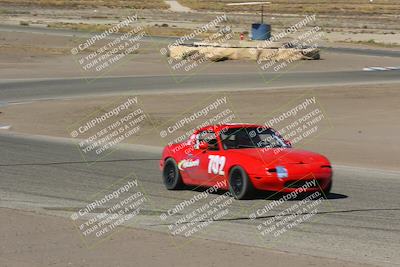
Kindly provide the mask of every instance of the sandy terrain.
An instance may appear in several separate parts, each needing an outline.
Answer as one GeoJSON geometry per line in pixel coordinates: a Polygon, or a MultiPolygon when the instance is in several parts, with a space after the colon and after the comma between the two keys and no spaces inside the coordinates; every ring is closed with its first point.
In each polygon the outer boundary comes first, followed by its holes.
{"type": "Polygon", "coordinates": [[[169,235],[156,232],[129,228],[114,235],[108,240],[90,249],[86,248],[70,219],[34,213],[0,208],[0,222],[2,226],[0,236],[0,265],[5,267],[42,266],[95,266],[99,267],[118,266],[195,266],[201,265],[206,266],[266,266],[266,262],[270,266],[319,266],[323,265],[327,267],[336,266],[356,267],[365,265],[336,260],[300,255],[288,254],[257,248],[207,240],[195,239],[191,240],[190,246],[180,247],[175,246],[185,237],[173,237],[169,235]]]}
{"type": "MultiPolygon", "coordinates": [[[[320,152],[328,156],[335,164],[339,164],[392,169],[399,169],[400,163],[397,156],[400,152],[400,146],[398,136],[400,125],[392,123],[398,121],[400,93],[397,86],[384,85],[380,86],[357,86],[345,88],[334,87],[317,90],[287,90],[267,91],[216,93],[212,95],[205,93],[166,95],[148,95],[138,96],[139,102],[149,119],[145,122],[143,130],[136,137],[125,140],[125,142],[163,146],[175,138],[160,138],[160,131],[169,125],[173,125],[175,121],[203,107],[199,102],[206,103],[212,102],[219,97],[227,96],[227,101],[236,118],[233,122],[265,123],[277,109],[285,112],[285,107],[291,107],[289,103],[298,98],[302,99],[306,96],[315,96],[323,109],[331,125],[324,125],[319,136],[299,146],[303,148],[320,152]]],[[[11,131],[53,136],[69,137],[71,126],[81,121],[94,112],[104,112],[109,104],[127,101],[128,96],[120,97],[101,97],[82,99],[58,100],[41,101],[8,106],[1,108],[0,122],[12,125],[11,131]]],[[[176,137],[197,126],[200,121],[196,120],[176,132],[176,137]]],[[[213,112],[207,115],[204,119],[213,117],[217,113],[213,112]]]]}
{"type": "MultiPolygon", "coordinates": [[[[115,64],[105,72],[98,73],[91,71],[85,71],[77,62],[70,52],[71,48],[84,41],[82,38],[50,35],[31,33],[2,32],[0,39],[0,79],[37,78],[78,77],[89,76],[148,75],[155,75],[176,73],[167,62],[167,57],[161,56],[159,49],[167,45],[162,45],[156,42],[144,42],[136,55],[131,55],[115,64]]],[[[296,63],[294,68],[288,68],[288,71],[315,71],[360,70],[365,67],[372,66],[399,66],[398,58],[355,55],[333,53],[322,50],[322,60],[314,61],[303,61],[296,63]]],[[[206,63],[207,67],[201,69],[198,73],[217,73],[261,71],[256,62],[250,61],[230,61],[228,62],[206,63]]],[[[99,47],[106,42],[99,42],[99,47]]]]}
{"type": "MultiPolygon", "coordinates": [[[[124,1],[119,1],[117,5],[112,1],[87,1],[87,8],[68,5],[69,1],[58,1],[58,5],[50,5],[38,6],[26,0],[22,0],[15,4],[8,0],[0,1],[0,21],[4,24],[53,26],[67,24],[71,27],[80,27],[82,23],[95,26],[99,25],[114,24],[129,15],[138,14],[142,23],[157,30],[154,35],[167,35],[174,31],[176,36],[182,36],[186,29],[193,30],[211,21],[223,13],[227,6],[219,1],[205,1],[201,2],[189,0],[181,1],[173,1],[173,10],[168,9],[169,5],[165,2],[159,0],[149,1],[148,5],[138,5],[138,0],[134,4],[124,1]],[[179,12],[189,10],[190,5],[198,11],[192,12],[179,12]],[[93,6],[100,3],[104,4],[94,9],[93,6]],[[150,9],[159,6],[160,9],[150,9]],[[211,13],[208,9],[214,9],[211,13]],[[179,3],[185,6],[177,5],[179,3]]],[[[272,25],[273,34],[280,32],[290,25],[293,25],[303,18],[305,14],[318,14],[317,21],[309,26],[318,25],[326,32],[326,38],[332,42],[343,41],[350,42],[369,41],[373,40],[377,43],[392,44],[400,45],[400,28],[398,24],[398,4],[393,0],[389,0],[384,3],[370,3],[366,1],[343,1],[339,7],[326,1],[317,5],[313,1],[290,3],[286,1],[274,3],[271,7],[266,8],[264,20],[272,25]]],[[[257,8],[251,7],[244,11],[242,7],[236,8],[235,12],[228,11],[229,22],[223,23],[230,26],[237,33],[250,31],[250,24],[258,21],[257,8]]]]}
{"type": "Polygon", "coordinates": [[[372,45],[386,44],[391,45],[395,45],[400,46],[400,33],[386,34],[386,35],[370,33],[358,33],[358,34],[342,32],[333,32],[326,35],[327,39],[332,43],[343,42],[353,43],[366,44],[370,43],[372,45]]]}

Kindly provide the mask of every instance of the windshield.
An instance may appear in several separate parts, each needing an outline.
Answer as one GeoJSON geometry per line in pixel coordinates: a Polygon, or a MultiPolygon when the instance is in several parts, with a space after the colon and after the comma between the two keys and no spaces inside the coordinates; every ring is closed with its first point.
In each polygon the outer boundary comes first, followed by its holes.
{"type": "Polygon", "coordinates": [[[259,128],[253,127],[247,127],[243,128],[232,128],[225,131],[220,134],[224,150],[225,149],[231,149],[254,148],[280,148],[289,147],[279,135],[277,135],[275,131],[271,129],[267,129],[260,127],[259,128]]]}

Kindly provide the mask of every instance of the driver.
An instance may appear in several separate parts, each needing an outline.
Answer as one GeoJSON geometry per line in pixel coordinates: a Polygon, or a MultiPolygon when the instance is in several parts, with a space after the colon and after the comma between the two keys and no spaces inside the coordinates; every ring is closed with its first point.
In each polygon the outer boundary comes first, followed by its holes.
{"type": "Polygon", "coordinates": [[[238,147],[242,146],[243,147],[254,147],[254,143],[253,142],[249,136],[245,131],[241,131],[237,134],[236,141],[236,146],[238,147]]]}
{"type": "Polygon", "coordinates": [[[209,149],[210,150],[218,150],[218,143],[217,139],[211,139],[206,143],[208,143],[209,149]]]}

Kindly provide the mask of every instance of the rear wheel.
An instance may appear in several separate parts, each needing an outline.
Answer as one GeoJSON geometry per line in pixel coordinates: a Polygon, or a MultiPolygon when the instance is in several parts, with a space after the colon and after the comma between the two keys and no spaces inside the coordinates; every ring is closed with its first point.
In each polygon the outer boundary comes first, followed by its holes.
{"type": "Polygon", "coordinates": [[[174,159],[170,158],[165,161],[163,172],[163,180],[165,185],[168,190],[175,190],[181,188],[182,188],[183,184],[182,178],[176,163],[174,159]]]}
{"type": "Polygon", "coordinates": [[[229,189],[234,198],[239,200],[246,199],[250,197],[254,190],[253,186],[247,174],[241,167],[238,166],[233,168],[230,172],[229,179],[229,189]]]}

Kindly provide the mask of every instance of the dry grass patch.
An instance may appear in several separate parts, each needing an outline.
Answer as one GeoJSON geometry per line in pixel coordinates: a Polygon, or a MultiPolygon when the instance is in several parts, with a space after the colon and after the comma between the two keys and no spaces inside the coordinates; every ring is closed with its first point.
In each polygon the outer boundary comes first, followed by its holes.
{"type": "MultiPolygon", "coordinates": [[[[176,36],[178,37],[192,33],[193,31],[192,29],[175,27],[163,26],[145,26],[144,28],[147,35],[152,36],[176,36]]],[[[66,29],[70,29],[82,31],[95,32],[102,32],[110,28],[113,25],[107,24],[97,24],[75,23],[52,23],[47,26],[53,28],[66,29]]],[[[125,33],[129,32],[133,29],[129,27],[120,28],[120,33],[125,33]]],[[[199,36],[195,36],[198,38],[206,38],[211,33],[204,33],[199,36]]]]}
{"type": "Polygon", "coordinates": [[[81,8],[85,8],[89,7],[93,8],[97,7],[120,8],[145,9],[167,9],[169,6],[162,0],[144,0],[146,1],[138,0],[35,0],[31,1],[27,0],[0,0],[0,4],[20,5],[25,6],[33,6],[52,7],[56,7],[81,8]]]}
{"type": "MultiPolygon", "coordinates": [[[[367,0],[337,0],[333,1],[327,0],[321,0],[317,1],[313,0],[275,0],[265,8],[266,12],[290,14],[302,14],[306,13],[329,14],[342,14],[346,15],[367,14],[387,14],[398,15],[400,12],[400,5],[398,0],[377,0],[371,3],[367,0]]],[[[227,6],[226,3],[237,2],[244,2],[241,0],[204,0],[200,1],[196,0],[179,0],[180,3],[196,10],[231,11],[241,12],[246,11],[254,12],[259,9],[259,7],[253,6],[227,6]]]]}

